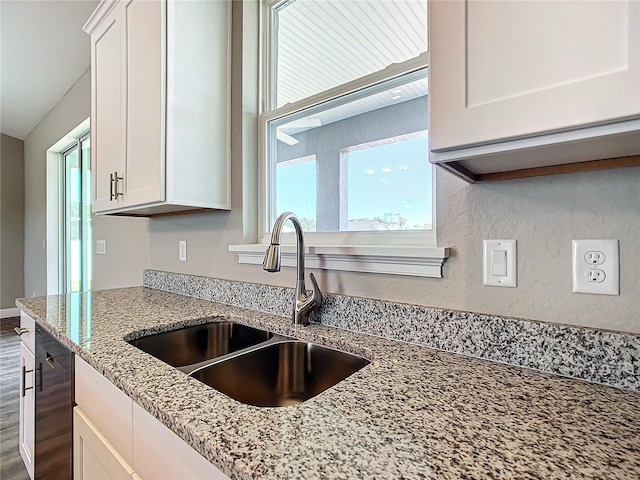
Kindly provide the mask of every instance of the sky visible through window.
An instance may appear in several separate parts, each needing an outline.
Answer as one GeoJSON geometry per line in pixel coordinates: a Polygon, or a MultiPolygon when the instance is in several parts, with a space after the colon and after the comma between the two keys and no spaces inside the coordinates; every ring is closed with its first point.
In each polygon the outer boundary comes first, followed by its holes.
{"type": "Polygon", "coordinates": [[[348,152],[348,215],[350,230],[359,228],[353,222],[357,219],[367,219],[375,222],[371,229],[382,229],[386,224],[393,230],[404,229],[430,229],[432,222],[431,175],[432,167],[428,160],[428,137],[423,136],[348,152]]]}
{"type": "MultiPolygon", "coordinates": [[[[347,182],[347,200],[348,230],[405,230],[428,229],[432,228],[432,199],[431,195],[432,167],[428,160],[428,136],[421,136],[388,143],[346,151],[347,167],[342,178],[336,181],[347,182]]],[[[276,174],[277,214],[287,211],[294,211],[302,221],[305,231],[316,231],[317,205],[317,165],[314,157],[307,160],[278,164],[276,174]]]]}
{"type": "Polygon", "coordinates": [[[300,219],[305,231],[315,231],[317,195],[317,182],[316,163],[315,158],[297,162],[289,162],[278,164],[276,176],[277,216],[286,211],[293,211],[300,219]]]}

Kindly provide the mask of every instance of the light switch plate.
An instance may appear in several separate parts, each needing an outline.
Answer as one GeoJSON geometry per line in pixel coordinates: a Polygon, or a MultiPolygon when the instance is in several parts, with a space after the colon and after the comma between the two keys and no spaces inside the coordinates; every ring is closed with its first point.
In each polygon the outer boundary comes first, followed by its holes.
{"type": "Polygon", "coordinates": [[[489,286],[512,287],[517,287],[517,259],[516,240],[483,240],[483,284],[489,286]]]}
{"type": "Polygon", "coordinates": [[[609,295],[619,295],[619,247],[617,239],[605,239],[601,240],[589,239],[572,241],[572,265],[573,293],[579,293],[609,295]]]}

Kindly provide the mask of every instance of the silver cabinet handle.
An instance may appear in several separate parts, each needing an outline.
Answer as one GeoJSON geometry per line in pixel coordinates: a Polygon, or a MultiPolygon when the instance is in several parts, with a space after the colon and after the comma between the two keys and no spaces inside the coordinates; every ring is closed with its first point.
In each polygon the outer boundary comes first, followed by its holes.
{"type": "Polygon", "coordinates": [[[28,333],[29,329],[25,328],[18,327],[14,327],[14,330],[16,334],[20,336],[25,333],[28,333]]]}
{"type": "Polygon", "coordinates": [[[47,353],[46,355],[46,359],[45,359],[47,363],[51,368],[55,368],[55,361],[53,357],[47,353]]]}
{"type": "Polygon", "coordinates": [[[26,370],[26,366],[22,366],[22,378],[21,387],[22,385],[21,392],[21,397],[24,397],[27,389],[28,390],[33,389],[33,386],[29,387],[26,387],[26,375],[27,373],[31,373],[35,370],[26,370]]]}
{"type": "Polygon", "coordinates": [[[115,192],[114,196],[116,200],[120,197],[125,195],[124,194],[123,192],[119,192],[118,188],[119,184],[119,181],[123,180],[123,176],[118,176],[117,170],[115,173],[114,180],[115,188],[115,192]]]}
{"type": "Polygon", "coordinates": [[[114,175],[112,174],[110,174],[110,201],[113,201],[114,199],[114,175]]]}

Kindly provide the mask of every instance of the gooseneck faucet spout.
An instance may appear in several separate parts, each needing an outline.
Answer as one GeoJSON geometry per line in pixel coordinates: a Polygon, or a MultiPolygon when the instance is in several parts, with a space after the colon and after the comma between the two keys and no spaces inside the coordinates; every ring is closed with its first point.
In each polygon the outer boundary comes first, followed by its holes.
{"type": "Polygon", "coordinates": [[[270,245],[267,250],[263,262],[263,269],[272,273],[280,271],[281,259],[280,239],[284,223],[289,219],[294,226],[296,234],[297,244],[297,270],[296,291],[294,301],[293,324],[297,325],[308,326],[308,316],[311,311],[320,307],[322,303],[322,295],[314,276],[311,272],[310,277],[314,288],[308,296],[305,284],[305,251],[303,229],[298,217],[292,212],[283,212],[274,223],[270,245]]]}

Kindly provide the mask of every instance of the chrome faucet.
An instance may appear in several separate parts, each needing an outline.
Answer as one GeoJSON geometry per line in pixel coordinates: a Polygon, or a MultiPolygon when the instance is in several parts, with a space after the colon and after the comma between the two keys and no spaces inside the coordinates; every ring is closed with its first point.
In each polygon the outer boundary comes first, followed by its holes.
{"type": "Polygon", "coordinates": [[[313,290],[308,296],[305,284],[305,252],[303,230],[302,226],[297,216],[292,212],[285,212],[278,217],[274,224],[272,234],[271,243],[266,252],[263,262],[263,269],[272,273],[280,271],[281,259],[280,239],[284,223],[289,219],[293,224],[296,232],[297,242],[297,274],[296,289],[294,301],[293,324],[296,325],[308,326],[308,316],[311,311],[321,306],[322,302],[322,295],[314,276],[311,272],[310,276],[313,286],[313,290]]]}

